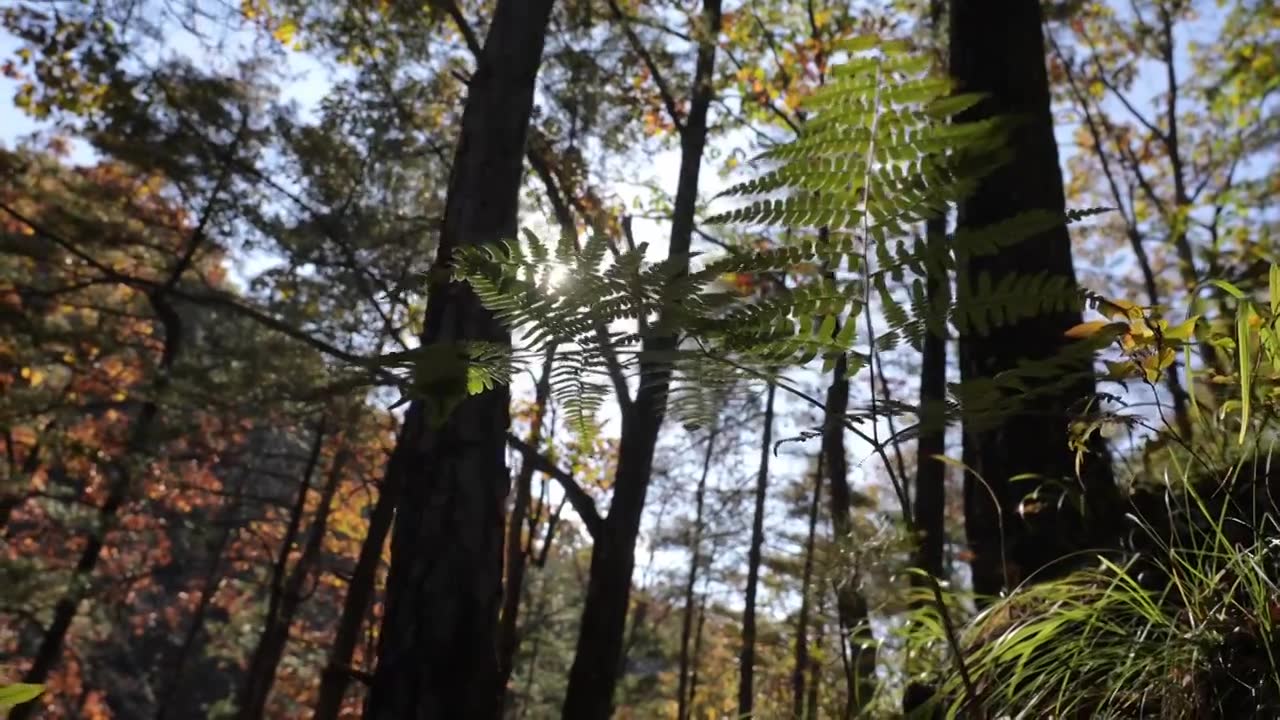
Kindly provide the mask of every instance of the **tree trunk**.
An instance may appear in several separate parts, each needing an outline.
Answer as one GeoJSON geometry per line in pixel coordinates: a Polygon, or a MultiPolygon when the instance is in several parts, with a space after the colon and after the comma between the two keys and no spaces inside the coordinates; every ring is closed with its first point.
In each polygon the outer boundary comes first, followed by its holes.
{"type": "Polygon", "coordinates": [[[700,662],[706,617],[707,594],[705,586],[701,597],[698,610],[698,619],[696,625],[692,655],[692,662],[690,671],[689,694],[689,715],[692,716],[698,686],[700,662]]]}
{"type": "Polygon", "coordinates": [[[804,705],[806,690],[806,677],[810,664],[810,652],[808,634],[816,534],[822,495],[823,475],[822,459],[820,454],[817,472],[814,476],[814,489],[809,509],[807,534],[804,553],[800,607],[798,613],[795,646],[795,664],[792,677],[793,703],[793,717],[797,719],[804,718],[804,705]]]}
{"type": "MultiPolygon", "coordinates": [[[[153,399],[142,402],[123,456],[110,464],[108,471],[113,477],[106,497],[98,512],[97,525],[91,532],[74,568],[72,582],[55,606],[52,621],[46,629],[32,664],[23,678],[24,683],[43,684],[61,657],[67,634],[75,617],[101,555],[108,532],[118,519],[117,514],[131,495],[133,481],[128,465],[149,445],[151,433],[159,415],[159,406],[153,399]]],[[[168,302],[163,289],[151,293],[149,300],[163,330],[163,346],[154,384],[154,397],[161,396],[169,385],[169,376],[181,344],[182,326],[180,317],[168,302]]],[[[9,720],[29,720],[38,703],[32,700],[10,710],[9,720]]],[[[186,263],[179,262],[171,276],[171,284],[177,282],[186,268],[186,263]]],[[[198,224],[194,237],[199,240],[208,213],[198,224]]]]}
{"type": "MultiPolygon", "coordinates": [[[[664,418],[671,368],[668,362],[648,360],[641,362],[640,379],[635,398],[622,410],[622,428],[612,504],[605,524],[594,543],[585,602],[563,710],[565,720],[605,720],[611,714],[629,602],[635,550],[658,434],[664,418]]],[[[669,255],[687,262],[694,224],[701,162],[706,141],[708,109],[714,92],[713,75],[716,47],[721,26],[721,0],[704,0],[702,18],[707,38],[699,45],[688,115],[681,129],[681,163],[672,216],[669,255]]],[[[644,347],[661,355],[675,347],[675,338],[668,336],[647,340],[644,347]]]]}
{"type": "MultiPolygon", "coordinates": [[[[44,446],[40,439],[35,444],[31,447],[20,468],[10,468],[10,472],[17,470],[10,477],[8,483],[15,488],[14,492],[0,495],[0,538],[5,536],[12,512],[21,505],[27,497],[25,492],[15,490],[27,485],[30,479],[40,466],[40,456],[44,446]]],[[[50,421],[41,433],[47,434],[52,430],[54,422],[50,421]]],[[[13,442],[10,438],[10,448],[13,442]]]]}
{"type": "Polygon", "coordinates": [[[691,554],[684,595],[680,646],[677,706],[677,720],[687,720],[691,697],[689,693],[691,640],[696,609],[696,586],[699,568],[702,561],[701,548],[705,506],[706,487],[718,433],[718,426],[712,428],[709,434],[701,473],[695,494],[695,518],[692,537],[690,541],[691,554]]]}
{"type": "MultiPolygon", "coordinates": [[[[807,708],[805,716],[807,720],[820,720],[819,709],[819,693],[822,676],[821,669],[817,664],[810,663],[810,678],[806,702],[807,708]]],[[[825,629],[824,623],[820,620],[815,628],[815,635],[814,648],[821,648],[824,637],[825,629]]],[[[820,617],[825,610],[824,604],[820,598],[818,611],[820,617]]]]}
{"type": "MultiPolygon", "coordinates": [[[[287,646],[291,625],[304,598],[305,587],[312,578],[321,554],[333,501],[350,455],[349,449],[344,444],[338,449],[321,493],[315,515],[300,554],[283,585],[275,612],[267,617],[256,648],[252,656],[237,703],[239,720],[259,720],[263,718],[278,667],[287,646]]],[[[287,546],[282,552],[288,554],[287,546]]]]}
{"type": "MultiPolygon", "coordinates": [[[[945,319],[950,296],[948,277],[939,277],[930,262],[926,288],[926,299],[930,307],[938,313],[939,321],[926,331],[923,345],[920,381],[920,415],[921,429],[917,445],[917,471],[912,509],[918,545],[915,566],[929,573],[940,582],[944,580],[943,563],[945,539],[945,464],[934,457],[945,454],[946,423],[945,418],[947,343],[945,319]]],[[[946,218],[940,215],[926,222],[926,241],[932,250],[940,249],[945,242],[946,218]]],[[[918,584],[923,580],[918,578],[913,581],[918,584]]]]}
{"type": "MultiPolygon", "coordinates": [[[[351,675],[351,664],[362,626],[375,590],[375,583],[384,545],[393,520],[397,489],[385,481],[370,517],[369,524],[350,581],[326,666],[322,673],[314,720],[337,720],[351,675]]],[[[388,479],[403,476],[400,472],[387,472],[388,479]]]]}
{"type": "Polygon", "coordinates": [[[742,645],[739,662],[738,718],[750,718],[754,716],[754,674],[756,635],[756,605],[762,550],[764,539],[764,521],[768,487],[769,461],[772,451],[772,440],[775,392],[775,387],[771,382],[767,392],[761,453],[756,487],[751,540],[748,558],[748,572],[745,592],[742,631],[742,645]]]}
{"type": "MultiPolygon", "coordinates": [[[[846,358],[837,359],[827,396],[822,443],[823,462],[827,470],[832,525],[837,543],[849,542],[852,534],[852,492],[848,483],[843,424],[847,412],[849,388],[846,358]]],[[[858,591],[857,578],[851,573],[836,586],[837,616],[841,637],[847,639],[852,655],[846,676],[847,712],[853,715],[860,713],[874,694],[877,648],[868,623],[869,611],[865,600],[858,591]]]]}
{"type": "MultiPolygon", "coordinates": [[[[301,478],[299,487],[288,517],[279,552],[274,563],[268,585],[267,611],[265,615],[264,632],[273,624],[280,611],[289,575],[288,561],[300,534],[307,501],[315,473],[319,463],[328,421],[328,416],[322,416],[317,426],[305,466],[301,478]]],[[[247,682],[252,683],[252,677],[247,682]]]]}
{"type": "Polygon", "coordinates": [[[240,494],[244,485],[246,472],[238,477],[233,498],[221,514],[222,530],[209,549],[210,564],[201,589],[200,599],[173,660],[168,664],[169,674],[166,689],[160,693],[154,720],[166,720],[170,717],[183,689],[187,664],[196,648],[199,637],[204,628],[209,609],[224,576],[224,554],[234,534],[236,518],[241,508],[240,494]]]}
{"type": "MultiPolygon", "coordinates": [[[[1074,367],[1064,369],[1064,378],[1079,378],[1066,388],[1019,408],[1011,397],[1009,411],[976,427],[965,418],[964,461],[971,471],[965,482],[966,531],[970,545],[975,592],[991,596],[1037,573],[1040,579],[1070,569],[1058,561],[1082,547],[1100,547],[1113,543],[1117,505],[1105,444],[1097,443],[1082,469],[1089,528],[1068,510],[1055,511],[1051,495],[1025,522],[1018,511],[1023,499],[1032,491],[1051,492],[1061,479],[1074,488],[1074,456],[1066,440],[1072,404],[1094,394],[1091,356],[1080,353],[1074,367]],[[1011,485],[1011,477],[1030,472],[1055,484],[1023,480],[1011,485]]],[[[1001,115],[1019,120],[1006,142],[1012,161],[984,177],[972,196],[958,204],[958,228],[979,228],[1033,209],[1062,212],[1065,205],[1057,146],[1054,138],[1039,3],[1035,0],[951,0],[950,68],[963,92],[984,93],[985,100],[960,115],[956,121],[973,121],[1001,115]]],[[[1067,345],[1063,333],[1082,319],[1078,308],[995,327],[988,334],[966,333],[960,339],[961,380],[991,377],[1026,360],[1042,360],[1056,355],[1067,345]]],[[[986,257],[962,257],[957,277],[959,303],[966,303],[981,276],[988,275],[993,287],[1009,276],[1043,273],[1075,282],[1069,234],[1060,226],[986,257]]]]}
{"type": "MultiPolygon", "coordinates": [[[[522,460],[512,512],[507,522],[506,549],[506,578],[498,641],[499,665],[499,683],[496,689],[500,698],[498,718],[502,717],[506,705],[507,689],[514,667],[514,657],[519,644],[518,616],[521,596],[529,553],[523,541],[523,529],[531,504],[534,464],[528,456],[522,460]]],[[[535,402],[528,444],[537,449],[542,439],[545,410],[550,396],[550,383],[554,351],[553,347],[548,349],[535,393],[535,402]]]]}
{"type": "MultiPolygon", "coordinates": [[[[368,720],[418,720],[459,717],[495,718],[499,710],[496,632],[502,584],[504,509],[510,478],[505,464],[509,390],[502,386],[462,401],[442,424],[429,424],[423,398],[411,404],[390,465],[404,475],[390,485],[399,488],[384,619],[379,637],[378,661],[371,685],[365,715],[368,720]]],[[[469,88],[451,176],[436,266],[444,275],[455,249],[515,237],[525,143],[552,0],[499,0],[469,88]]],[[[423,347],[481,340],[509,345],[510,334],[483,305],[467,285],[436,277],[429,288],[423,347]]]]}

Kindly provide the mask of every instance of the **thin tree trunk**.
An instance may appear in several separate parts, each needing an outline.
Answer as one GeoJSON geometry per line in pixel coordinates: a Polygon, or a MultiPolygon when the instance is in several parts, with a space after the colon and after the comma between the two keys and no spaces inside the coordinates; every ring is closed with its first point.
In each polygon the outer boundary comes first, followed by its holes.
{"type": "Polygon", "coordinates": [[[278,667],[288,642],[291,625],[304,598],[304,589],[313,576],[322,551],[334,498],[351,454],[345,442],[338,449],[321,493],[315,515],[300,554],[282,587],[278,605],[274,613],[268,616],[251,660],[237,703],[239,720],[259,720],[263,718],[278,667]]]}
{"type": "MultiPolygon", "coordinates": [[[[535,634],[530,650],[528,661],[528,672],[525,684],[524,701],[521,706],[517,718],[523,718],[527,715],[536,679],[537,663],[540,655],[543,633],[539,632],[535,634]]],[[[545,617],[546,609],[550,599],[551,590],[544,577],[538,585],[537,601],[534,607],[533,617],[538,618],[545,617]]],[[[543,555],[544,561],[546,556],[544,551],[543,555]]],[[[539,567],[545,567],[545,563],[539,567]]]]}
{"type": "Polygon", "coordinates": [[[289,573],[288,561],[297,543],[306,509],[306,503],[320,458],[328,423],[328,416],[322,416],[317,426],[300,481],[299,487],[288,517],[279,552],[273,565],[268,585],[268,600],[264,628],[270,627],[279,613],[284,596],[289,573]]]}
{"type": "MultiPolygon", "coordinates": [[[[848,483],[844,436],[844,422],[848,406],[849,385],[846,359],[840,356],[835,365],[832,382],[827,393],[822,448],[829,489],[831,519],[836,542],[849,542],[852,535],[852,492],[848,483]]],[[[850,576],[837,583],[837,616],[841,637],[846,638],[852,655],[849,670],[846,674],[847,712],[854,715],[861,713],[874,694],[877,650],[868,622],[869,614],[867,603],[858,590],[855,577],[850,576]]]]}
{"type": "Polygon", "coordinates": [[[706,613],[707,595],[705,588],[701,596],[698,611],[698,618],[694,638],[689,688],[689,715],[692,716],[698,686],[700,662],[704,633],[706,613]]]}
{"type": "MultiPolygon", "coordinates": [[[[40,466],[39,460],[44,444],[38,440],[29,451],[15,477],[11,477],[9,481],[15,487],[26,484],[40,466]]],[[[9,520],[13,511],[23,503],[27,496],[22,492],[11,492],[0,496],[0,537],[5,537],[9,520]]],[[[46,435],[52,428],[54,424],[51,420],[41,433],[46,435]]]]}
{"type": "Polygon", "coordinates": [[[356,646],[360,639],[361,628],[374,594],[377,573],[386,539],[392,523],[398,489],[391,485],[390,481],[404,474],[388,472],[370,517],[368,528],[350,581],[326,666],[322,673],[314,720],[337,720],[351,676],[351,666],[356,646]]]}
{"type": "MultiPolygon", "coordinates": [[[[622,407],[622,428],[612,504],[603,530],[595,540],[576,650],[562,713],[565,720],[604,720],[611,715],[629,603],[635,550],[657,439],[665,413],[671,366],[667,361],[642,360],[641,379],[634,399],[622,407]]],[[[706,141],[708,110],[714,93],[713,76],[716,47],[722,22],[720,0],[704,0],[702,18],[705,39],[699,44],[689,110],[681,127],[681,164],[673,208],[669,255],[687,262],[694,224],[701,162],[706,141]]],[[[660,356],[674,348],[675,338],[666,336],[648,339],[644,347],[660,356]]]]}
{"type": "MultiPolygon", "coordinates": [[[[1115,542],[1118,506],[1105,444],[1097,439],[1080,472],[1087,511],[1083,518],[1047,499],[1025,522],[1018,511],[1028,493],[1053,491],[1053,484],[1032,481],[1009,483],[1013,476],[1032,473],[1053,483],[1075,477],[1075,457],[1066,440],[1073,404],[1095,394],[1091,354],[1076,351],[1073,367],[1063,362],[1063,375],[1072,383],[1054,395],[1039,395],[1032,406],[1019,407],[1020,398],[1009,397],[1009,410],[978,425],[965,417],[964,462],[971,471],[965,478],[966,531],[971,549],[974,591],[989,597],[1035,574],[1040,580],[1070,570],[1069,563],[1057,562],[1083,547],[1102,548],[1115,542]]],[[[995,116],[1019,118],[1006,144],[1013,161],[984,176],[974,194],[959,204],[957,225],[960,230],[980,228],[1033,209],[1062,213],[1065,206],[1057,146],[1054,138],[1039,3],[1035,0],[951,0],[950,69],[964,92],[984,93],[986,99],[957,117],[958,121],[975,121],[995,116]]],[[[961,380],[989,378],[1026,360],[1043,360],[1057,355],[1068,345],[1063,333],[1082,319],[1079,307],[996,327],[986,334],[964,332],[960,339],[961,380]]],[[[962,247],[957,280],[959,303],[966,303],[983,274],[994,288],[1008,277],[1044,273],[1076,283],[1067,228],[1061,226],[987,256],[969,257],[962,247]]]]}
{"type": "MultiPolygon", "coordinates": [[[[514,657],[519,644],[518,615],[526,567],[529,555],[522,537],[525,517],[529,514],[531,500],[534,463],[527,457],[522,460],[520,473],[516,485],[516,494],[511,515],[507,520],[506,559],[507,568],[498,644],[499,662],[499,683],[496,690],[502,700],[499,704],[499,719],[506,705],[507,689],[514,666],[514,657]]],[[[535,389],[535,401],[528,442],[530,446],[537,448],[541,442],[543,433],[543,420],[550,393],[550,381],[555,347],[549,347],[546,353],[540,377],[535,389]]]]}
{"type": "MultiPolygon", "coordinates": [[[[503,571],[504,508],[510,480],[505,462],[509,390],[501,386],[461,401],[441,424],[427,414],[438,398],[418,399],[412,403],[394,452],[398,503],[377,665],[366,704],[366,720],[419,720],[460,717],[496,718],[500,704],[496,689],[500,672],[496,646],[503,571]]],[[[459,342],[484,341],[510,345],[509,333],[466,284],[447,282],[446,275],[454,250],[515,237],[526,139],[539,67],[553,0],[498,0],[486,39],[470,82],[450,182],[436,265],[439,275],[429,286],[423,346],[444,349],[459,342]]]]}
{"type": "MultiPolygon", "coordinates": [[[[1127,209],[1125,201],[1106,151],[1105,139],[1092,109],[1090,101],[1079,84],[1072,66],[1050,34],[1048,40],[1064,71],[1068,87],[1082,114],[1085,128],[1089,131],[1092,142],[1092,148],[1106,180],[1113,201],[1125,224],[1126,234],[1138,265],[1149,304],[1154,307],[1160,304],[1160,296],[1150,258],[1143,243],[1143,235],[1131,210],[1127,209]]],[[[1163,374],[1173,405],[1175,426],[1183,439],[1192,439],[1193,427],[1188,412],[1186,391],[1182,388],[1180,378],[1175,365],[1163,374]]],[[[1213,348],[1206,343],[1199,343],[1199,351],[1207,366],[1217,368],[1217,356],[1213,348]]]]}
{"type": "MultiPolygon", "coordinates": [[[[819,711],[819,693],[822,676],[820,666],[814,663],[810,663],[810,678],[808,690],[806,718],[810,720],[820,720],[819,711]]],[[[815,636],[814,645],[815,649],[820,649],[824,640],[825,626],[820,619],[815,628],[815,636]]],[[[820,618],[825,610],[824,604],[820,596],[818,611],[820,618]]]]}
{"type": "MultiPolygon", "coordinates": [[[[118,520],[118,513],[131,495],[133,481],[128,464],[139,456],[150,441],[150,436],[159,416],[159,405],[152,399],[142,403],[123,456],[110,464],[108,470],[113,476],[107,495],[98,512],[96,523],[77,561],[69,587],[55,605],[52,620],[45,632],[31,666],[23,677],[23,683],[43,684],[61,657],[67,634],[76,615],[103,550],[107,533],[118,520]]],[[[163,330],[163,345],[154,387],[154,397],[162,395],[169,385],[169,376],[181,344],[182,326],[180,317],[165,297],[165,289],[152,292],[149,299],[163,330]]],[[[32,700],[10,710],[9,720],[29,720],[38,703],[32,700]]],[[[208,216],[206,211],[193,236],[193,246],[201,239],[208,216]]],[[[179,262],[171,275],[171,286],[185,272],[186,262],[179,262]]]]}
{"type": "Polygon", "coordinates": [[[701,548],[704,519],[706,488],[718,433],[718,425],[712,427],[707,440],[707,447],[704,454],[702,470],[695,492],[695,518],[692,537],[690,541],[691,554],[685,587],[682,621],[679,666],[677,708],[677,720],[687,720],[691,698],[688,691],[690,666],[690,645],[696,609],[696,585],[698,578],[698,571],[702,561],[701,548]]]}
{"type": "Polygon", "coordinates": [[[804,718],[804,704],[806,692],[806,677],[810,664],[810,653],[808,631],[817,525],[820,512],[823,482],[823,462],[820,454],[817,471],[814,475],[814,487],[809,509],[807,534],[804,553],[801,594],[801,603],[798,613],[795,646],[795,664],[792,676],[793,706],[793,718],[804,718]]]}
{"type": "Polygon", "coordinates": [[[739,662],[738,718],[750,718],[754,716],[754,673],[756,641],[756,606],[762,550],[764,541],[764,517],[766,509],[770,457],[772,453],[772,440],[774,413],[775,385],[770,383],[767,391],[761,452],[756,487],[751,539],[748,557],[748,572],[745,592],[742,631],[742,645],[739,662]]]}
{"type": "MultiPolygon", "coordinates": [[[[938,319],[926,332],[923,345],[920,381],[920,416],[921,428],[917,445],[917,470],[914,499],[912,506],[914,525],[919,535],[915,565],[931,574],[938,581],[944,581],[943,564],[945,537],[945,463],[935,458],[945,454],[945,411],[947,343],[945,318],[950,299],[949,278],[936,274],[934,264],[930,262],[926,290],[926,300],[938,319]]],[[[940,250],[945,241],[945,216],[928,219],[926,226],[926,242],[931,250],[940,250]]],[[[929,582],[925,579],[914,579],[913,583],[929,582]]]]}
{"type": "Polygon", "coordinates": [[[241,507],[239,495],[244,483],[243,473],[236,486],[235,494],[228,507],[221,513],[223,528],[217,539],[211,546],[209,553],[211,560],[201,591],[200,598],[175,656],[169,666],[169,676],[166,689],[160,694],[155,716],[155,720],[165,720],[171,716],[174,704],[180,696],[184,684],[186,669],[206,621],[208,611],[224,576],[224,554],[234,534],[236,517],[241,507]]]}

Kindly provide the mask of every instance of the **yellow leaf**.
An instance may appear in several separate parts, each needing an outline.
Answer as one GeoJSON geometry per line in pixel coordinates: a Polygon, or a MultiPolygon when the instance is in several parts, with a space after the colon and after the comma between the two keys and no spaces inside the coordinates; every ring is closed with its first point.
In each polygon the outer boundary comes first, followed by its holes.
{"type": "Polygon", "coordinates": [[[1114,380],[1124,380],[1133,376],[1137,373],[1137,369],[1132,362],[1124,361],[1119,362],[1104,360],[1104,363],[1107,368],[1107,379],[1114,380]]]}
{"type": "Polygon", "coordinates": [[[1163,333],[1163,337],[1168,340],[1183,342],[1190,340],[1194,334],[1195,326],[1200,316],[1196,315],[1189,318],[1183,323],[1173,328],[1167,330],[1163,333]]]}
{"type": "Polygon", "coordinates": [[[291,44],[296,34],[297,28],[294,22],[290,20],[284,20],[273,32],[273,37],[283,44],[291,44]]]}
{"type": "Polygon", "coordinates": [[[1120,299],[1115,300],[1104,300],[1099,303],[1098,311],[1109,319],[1136,317],[1141,317],[1141,308],[1134,303],[1120,299]]]}
{"type": "Polygon", "coordinates": [[[1104,320],[1097,320],[1080,323],[1067,330],[1064,334],[1066,337],[1074,339],[1084,339],[1093,337],[1105,329],[1110,328],[1118,329],[1124,327],[1128,327],[1123,323],[1115,323],[1104,320]]]}

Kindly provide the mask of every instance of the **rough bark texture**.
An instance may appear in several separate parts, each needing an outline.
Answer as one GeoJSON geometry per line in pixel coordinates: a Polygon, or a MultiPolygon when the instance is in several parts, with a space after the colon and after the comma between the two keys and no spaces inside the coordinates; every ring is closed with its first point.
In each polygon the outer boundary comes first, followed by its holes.
{"type": "MultiPolygon", "coordinates": [[[[504,503],[510,482],[505,457],[509,391],[503,386],[463,400],[440,425],[427,423],[422,400],[411,404],[388,471],[404,473],[389,484],[400,489],[377,665],[364,716],[369,720],[418,720],[461,717],[493,718],[499,710],[496,629],[501,598],[504,503]]],[[[493,242],[515,236],[525,143],[552,0],[499,0],[469,88],[450,181],[436,267],[444,273],[456,248],[493,242]]],[[[510,336],[467,286],[436,277],[429,291],[423,346],[479,340],[507,344],[510,336]]]]}
{"type": "MultiPolygon", "coordinates": [[[[849,386],[846,359],[842,357],[837,360],[826,399],[822,450],[823,462],[827,471],[832,526],[837,542],[846,542],[852,533],[853,494],[847,479],[848,468],[844,442],[844,420],[848,407],[849,386]]],[[[839,582],[836,588],[837,616],[841,637],[847,641],[852,654],[846,675],[846,716],[858,715],[874,694],[877,648],[868,623],[868,608],[865,600],[858,591],[857,578],[851,574],[839,582]]]]}
{"type": "MultiPolygon", "coordinates": [[[[970,469],[965,482],[966,529],[973,559],[974,588],[980,593],[995,593],[1037,573],[1042,578],[1067,568],[1057,561],[1078,548],[1109,543],[1114,523],[1114,489],[1105,448],[1100,446],[1083,468],[1089,527],[1067,509],[1057,511],[1051,498],[1025,521],[1017,511],[1028,492],[1052,490],[1049,484],[1030,481],[1010,482],[1010,478],[1028,472],[1075,487],[1073,454],[1067,443],[1067,427],[1073,404],[1094,393],[1090,359],[1081,356],[1076,366],[1064,371],[1064,377],[1080,377],[1069,386],[1019,406],[995,420],[973,428],[967,417],[963,459],[970,469]]],[[[958,227],[979,228],[1032,209],[1064,210],[1064,196],[1057,148],[1053,133],[1039,2],[1035,0],[951,0],[950,67],[962,91],[987,93],[988,98],[958,118],[962,122],[1003,115],[1017,121],[1007,144],[1011,161],[983,179],[975,193],[959,205],[958,227]]],[[[1020,360],[1050,358],[1065,347],[1064,331],[1081,320],[1079,310],[1049,314],[960,338],[961,379],[989,377],[1016,366],[1020,360]]],[[[970,259],[958,272],[959,303],[966,302],[970,286],[987,273],[994,285],[1011,274],[1046,273],[1074,280],[1069,233],[1062,226],[1012,246],[995,255],[970,259]]]]}
{"type": "MultiPolygon", "coordinates": [[[[291,625],[305,597],[305,590],[311,581],[322,551],[334,498],[350,455],[349,448],[341,447],[334,458],[324,485],[321,490],[315,514],[298,558],[281,586],[277,604],[267,618],[253,654],[237,701],[238,717],[242,720],[259,720],[263,718],[279,664],[287,646],[291,625]]],[[[282,556],[289,555],[289,546],[282,548],[282,556]]]]}
{"type": "MultiPolygon", "coordinates": [[[[622,650],[635,559],[634,554],[658,435],[664,416],[671,369],[668,363],[648,361],[641,363],[641,381],[633,401],[623,408],[621,435],[612,504],[602,531],[595,539],[582,618],[563,711],[565,720],[603,720],[610,717],[622,650]]],[[[702,19],[710,40],[699,45],[689,111],[681,131],[681,165],[673,208],[669,252],[672,257],[688,258],[695,218],[701,162],[706,141],[708,111],[714,91],[712,84],[717,39],[721,25],[721,0],[704,0],[702,19]]],[[[658,337],[646,343],[646,349],[660,353],[673,347],[674,337],[658,337]]]]}
{"type": "Polygon", "coordinates": [[[751,538],[748,557],[748,572],[744,597],[744,609],[742,631],[742,646],[739,659],[739,678],[738,715],[741,719],[754,717],[754,673],[756,642],[756,603],[764,537],[764,519],[768,489],[769,461],[772,451],[772,440],[774,413],[775,386],[771,384],[768,388],[764,419],[764,428],[756,487],[751,538]]]}
{"type": "Polygon", "coordinates": [[[326,666],[322,673],[314,720],[337,720],[351,676],[351,664],[356,646],[360,639],[361,628],[369,607],[383,550],[394,516],[396,489],[385,481],[370,517],[368,528],[350,580],[326,666]]]}

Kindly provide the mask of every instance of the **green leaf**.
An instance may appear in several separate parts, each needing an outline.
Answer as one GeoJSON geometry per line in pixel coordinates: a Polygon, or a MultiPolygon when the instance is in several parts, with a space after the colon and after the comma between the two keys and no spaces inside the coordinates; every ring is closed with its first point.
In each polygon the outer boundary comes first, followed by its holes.
{"type": "Polygon", "coordinates": [[[1175,327],[1164,331],[1163,336],[1166,339],[1181,342],[1185,342],[1190,340],[1194,334],[1195,326],[1200,316],[1196,315],[1188,319],[1183,323],[1175,327]]]}
{"type": "Polygon", "coordinates": [[[1246,299],[1246,294],[1233,284],[1223,280],[1215,279],[1209,281],[1209,284],[1213,285],[1225,291],[1237,299],[1242,300],[1246,299]]]}
{"type": "Polygon", "coordinates": [[[42,694],[45,686],[39,684],[17,683],[5,686],[0,686],[0,710],[9,710],[19,705],[33,700],[42,694]]]}
{"type": "Polygon", "coordinates": [[[1273,318],[1280,313],[1280,265],[1271,264],[1269,274],[1269,293],[1270,305],[1273,318]]]}
{"type": "Polygon", "coordinates": [[[1238,440],[1239,444],[1243,444],[1247,436],[1251,407],[1251,355],[1249,343],[1250,321],[1252,314],[1252,306],[1246,303],[1240,309],[1237,315],[1237,350],[1239,361],[1241,400],[1241,426],[1238,440]]]}

